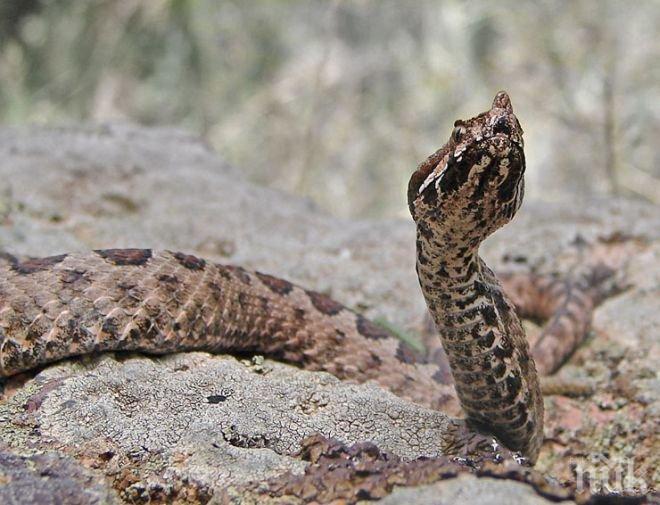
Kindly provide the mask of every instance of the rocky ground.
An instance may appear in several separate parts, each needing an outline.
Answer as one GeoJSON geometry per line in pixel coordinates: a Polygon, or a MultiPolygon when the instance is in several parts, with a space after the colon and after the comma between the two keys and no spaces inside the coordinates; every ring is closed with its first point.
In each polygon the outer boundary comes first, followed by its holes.
{"type": "MultiPolygon", "coordinates": [[[[588,255],[615,252],[628,289],[604,302],[596,311],[592,336],[559,372],[561,378],[595,385],[596,393],[588,398],[546,397],[546,443],[534,472],[514,465],[487,465],[477,472],[440,456],[434,443],[448,422],[445,415],[410,404],[371,384],[345,384],[324,373],[312,373],[268,360],[190,353],[157,358],[133,355],[106,355],[68,361],[7,381],[0,409],[0,503],[246,503],[381,499],[386,503],[451,503],[489,499],[491,503],[572,503],[598,500],[574,487],[588,482],[596,492],[650,493],[660,478],[660,338],[660,208],[619,199],[524,205],[514,223],[496,234],[483,249],[488,262],[499,269],[534,268],[540,271],[568,271],[588,255]]],[[[424,325],[424,305],[414,273],[414,231],[411,221],[343,221],[319,212],[310,202],[249,183],[201,142],[177,131],[113,125],[96,127],[2,129],[0,137],[0,249],[35,256],[106,247],[145,247],[175,249],[276,274],[329,295],[412,336],[424,325]]]]}

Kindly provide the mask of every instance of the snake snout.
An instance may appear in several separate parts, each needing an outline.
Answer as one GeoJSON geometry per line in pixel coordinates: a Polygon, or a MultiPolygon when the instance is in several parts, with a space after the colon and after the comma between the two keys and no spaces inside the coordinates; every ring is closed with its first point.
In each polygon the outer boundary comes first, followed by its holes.
{"type": "Polygon", "coordinates": [[[506,117],[499,117],[493,126],[493,135],[502,134],[507,135],[505,136],[511,135],[512,131],[511,127],[506,117]]]}

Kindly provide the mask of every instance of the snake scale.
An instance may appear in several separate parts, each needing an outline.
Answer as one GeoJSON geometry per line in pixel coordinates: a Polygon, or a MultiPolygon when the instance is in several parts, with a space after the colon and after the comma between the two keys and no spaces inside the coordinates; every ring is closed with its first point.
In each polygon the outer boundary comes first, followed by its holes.
{"type": "MultiPolygon", "coordinates": [[[[7,377],[70,356],[107,351],[138,351],[155,354],[190,350],[261,353],[314,370],[325,370],[340,378],[361,381],[372,379],[401,396],[437,409],[449,386],[438,362],[418,356],[412,349],[381,327],[326,296],[272,276],[234,266],[217,264],[183,253],[142,249],[110,249],[24,260],[5,253],[0,256],[0,376],[7,377]]],[[[467,422],[455,420],[455,441],[438,441],[445,448],[493,440],[490,434],[534,463],[543,439],[543,405],[537,374],[520,321],[496,277],[478,255],[479,244],[513,217],[522,202],[525,165],[522,131],[506,92],[499,92],[489,110],[467,121],[457,121],[449,142],[420,165],[409,180],[408,203],[417,228],[417,270],[421,287],[438,329],[467,422]]]]}

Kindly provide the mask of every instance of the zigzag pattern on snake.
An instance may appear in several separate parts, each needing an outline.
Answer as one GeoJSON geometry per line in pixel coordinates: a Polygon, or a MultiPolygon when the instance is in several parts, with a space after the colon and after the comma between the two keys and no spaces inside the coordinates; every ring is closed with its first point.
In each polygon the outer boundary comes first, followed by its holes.
{"type": "MultiPolygon", "coordinates": [[[[138,351],[156,354],[190,350],[261,353],[314,370],[325,370],[340,378],[361,381],[373,379],[402,397],[440,409],[452,388],[439,360],[421,356],[387,331],[325,295],[293,285],[285,280],[234,266],[220,265],[183,253],[142,249],[113,249],[24,260],[4,253],[0,258],[0,376],[6,377],[70,356],[107,351],[138,351]]],[[[521,129],[505,92],[498,93],[490,110],[467,121],[457,121],[449,142],[420,165],[411,177],[408,194],[410,210],[417,226],[417,269],[422,290],[440,333],[462,407],[467,415],[467,424],[455,421],[456,433],[437,444],[450,454],[471,445],[485,447],[491,439],[477,431],[495,435],[510,449],[521,452],[532,463],[536,460],[543,438],[543,406],[537,374],[520,321],[495,275],[478,256],[479,243],[514,216],[522,201],[525,163],[521,129]]],[[[561,289],[548,298],[569,314],[559,333],[584,333],[594,302],[586,289],[574,289],[569,300],[561,289]]],[[[544,371],[555,365],[544,363],[544,371]]]]}

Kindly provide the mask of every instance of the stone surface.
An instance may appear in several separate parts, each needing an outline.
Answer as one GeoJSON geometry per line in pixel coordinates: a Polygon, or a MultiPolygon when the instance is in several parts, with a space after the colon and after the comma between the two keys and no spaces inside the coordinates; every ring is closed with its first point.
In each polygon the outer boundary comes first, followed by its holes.
{"type": "Polygon", "coordinates": [[[507,481],[485,477],[477,478],[466,473],[454,479],[447,479],[433,484],[410,488],[399,488],[379,502],[388,505],[401,505],[413,503],[417,505],[451,505],[459,503],[480,503],[516,505],[541,505],[551,503],[574,503],[574,500],[555,500],[551,501],[538,495],[534,490],[525,484],[511,480],[507,481]]]}
{"type": "MultiPolygon", "coordinates": [[[[382,319],[410,334],[422,325],[425,309],[414,272],[414,231],[411,221],[343,221],[319,212],[310,202],[250,184],[199,141],[177,131],[117,125],[91,127],[0,129],[0,249],[37,256],[106,247],[148,247],[180,250],[265,271],[329,294],[370,317],[382,319]]],[[[98,485],[99,502],[214,502],[224,486],[291,472],[303,472],[306,465],[295,452],[304,437],[316,431],[349,443],[374,439],[381,449],[405,458],[434,454],[433,439],[442,431],[445,416],[413,406],[371,385],[346,385],[325,374],[308,373],[266,360],[263,364],[245,364],[230,357],[191,353],[156,359],[139,356],[76,360],[8,381],[0,411],[0,441],[14,466],[45,451],[69,465],[58,482],[79,483],[87,475],[98,485]]],[[[598,393],[589,399],[546,397],[546,443],[536,469],[565,481],[575,481],[575,471],[622,469],[631,479],[610,483],[610,489],[643,491],[659,479],[658,420],[660,416],[660,312],[657,303],[660,293],[660,209],[621,199],[537,205],[528,201],[512,224],[496,234],[483,248],[487,260],[500,269],[525,266],[547,271],[571,269],[588,250],[621,247],[622,271],[631,288],[606,302],[596,311],[593,336],[558,374],[563,378],[594,381],[598,393]]],[[[390,503],[421,502],[441,490],[449,496],[502,496],[502,502],[546,500],[525,483],[466,476],[416,488],[400,488],[389,496],[390,503]]],[[[33,478],[36,490],[44,480],[21,469],[22,476],[4,484],[9,493],[33,478]]]]}
{"type": "Polygon", "coordinates": [[[37,505],[85,505],[116,504],[120,503],[100,475],[83,468],[71,458],[52,452],[28,456],[18,456],[8,452],[0,451],[0,502],[4,505],[22,505],[26,504],[37,505]]]}
{"type": "Polygon", "coordinates": [[[79,365],[72,376],[69,363],[50,368],[35,377],[35,388],[24,388],[0,406],[0,416],[22,411],[21,418],[25,429],[5,440],[11,444],[20,439],[20,444],[43,448],[53,443],[66,453],[107,468],[133,465],[143,485],[157,476],[153,469],[168,469],[160,477],[173,489],[192,483],[210,487],[212,492],[247,481],[271,477],[286,470],[299,473],[305,467],[295,456],[305,438],[317,433],[338,438],[347,443],[370,440],[385,450],[409,459],[438,455],[437,440],[443,436],[448,420],[444,414],[406,403],[374,384],[360,386],[345,384],[328,374],[307,372],[271,361],[256,365],[241,363],[232,358],[201,353],[185,353],[157,359],[138,357],[117,361],[109,357],[94,360],[82,370],[79,365]]]}

